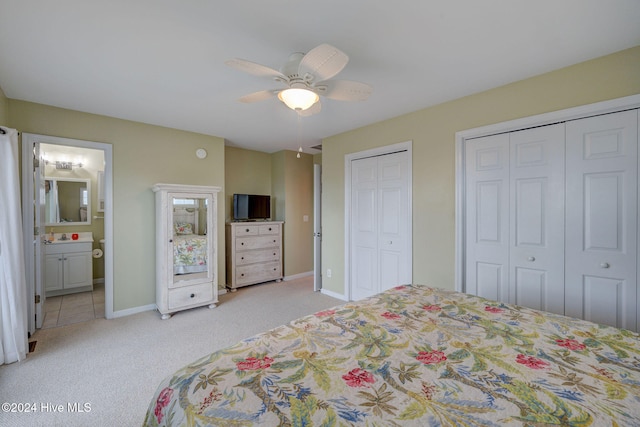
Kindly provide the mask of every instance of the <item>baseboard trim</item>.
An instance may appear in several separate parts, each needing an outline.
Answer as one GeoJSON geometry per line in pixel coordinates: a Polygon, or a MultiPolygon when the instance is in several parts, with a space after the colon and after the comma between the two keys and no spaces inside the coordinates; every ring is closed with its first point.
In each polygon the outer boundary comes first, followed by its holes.
{"type": "Polygon", "coordinates": [[[309,272],[305,272],[293,275],[283,277],[283,280],[286,281],[298,279],[305,277],[311,276],[313,275],[313,271],[307,271],[309,272]]]}
{"type": "Polygon", "coordinates": [[[156,309],[156,304],[149,304],[149,305],[134,307],[127,309],[115,311],[113,313],[113,318],[123,317],[144,312],[154,310],[156,309]]]}
{"type": "Polygon", "coordinates": [[[319,291],[323,294],[331,297],[345,301],[348,301],[347,297],[343,294],[340,294],[336,292],[328,290],[323,288],[319,291]]]}
{"type": "Polygon", "coordinates": [[[105,279],[103,278],[96,278],[98,279],[93,279],[93,283],[94,285],[99,284],[103,284],[105,283],[105,279]]]}
{"type": "MultiPolygon", "coordinates": [[[[155,310],[157,308],[156,304],[150,304],[148,305],[140,306],[127,309],[123,310],[114,311],[112,318],[116,318],[123,317],[143,312],[155,310]]],[[[227,289],[218,289],[218,295],[227,293],[227,289]]]]}

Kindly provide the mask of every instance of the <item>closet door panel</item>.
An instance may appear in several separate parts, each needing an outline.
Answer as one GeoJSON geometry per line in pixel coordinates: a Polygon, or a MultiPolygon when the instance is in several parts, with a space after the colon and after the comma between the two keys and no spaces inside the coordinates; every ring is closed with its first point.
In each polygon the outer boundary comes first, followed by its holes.
{"type": "Polygon", "coordinates": [[[378,263],[380,270],[379,274],[380,286],[379,291],[383,291],[402,284],[406,284],[411,282],[410,260],[408,255],[411,242],[407,219],[409,215],[408,208],[409,204],[408,195],[408,188],[409,178],[406,166],[408,161],[408,153],[405,151],[377,157],[378,163],[378,200],[380,204],[378,208],[379,215],[378,246],[380,253],[378,263]]]}
{"type": "Polygon", "coordinates": [[[541,310],[564,314],[564,124],[557,124],[510,133],[510,189],[509,206],[510,218],[509,277],[510,297],[509,302],[541,310]]]}
{"type": "Polygon", "coordinates": [[[636,329],[637,274],[638,174],[638,110],[617,113],[578,120],[567,123],[567,243],[566,280],[566,315],[589,319],[621,328],[636,329]]]}
{"type": "Polygon", "coordinates": [[[507,302],[509,298],[508,276],[509,266],[509,229],[508,224],[509,212],[509,137],[506,133],[476,139],[466,142],[466,213],[466,241],[465,284],[466,292],[488,298],[507,302]]]}
{"type": "Polygon", "coordinates": [[[352,300],[358,300],[378,292],[378,261],[377,257],[378,251],[378,195],[377,186],[378,174],[376,157],[354,161],[352,168],[352,232],[352,252],[351,257],[353,265],[351,272],[352,300]]]}
{"type": "Polygon", "coordinates": [[[584,275],[582,286],[582,290],[584,297],[584,319],[600,324],[611,325],[619,325],[624,323],[623,316],[625,312],[625,306],[626,288],[628,285],[624,279],[608,278],[584,275]]]}

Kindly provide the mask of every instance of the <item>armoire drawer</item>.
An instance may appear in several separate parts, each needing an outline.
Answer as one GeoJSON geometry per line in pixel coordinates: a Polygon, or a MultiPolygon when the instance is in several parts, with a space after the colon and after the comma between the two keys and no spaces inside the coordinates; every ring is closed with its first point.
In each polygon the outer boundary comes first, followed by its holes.
{"type": "Polygon", "coordinates": [[[257,237],[245,238],[236,238],[236,250],[240,251],[273,247],[276,247],[280,245],[280,240],[278,236],[255,236],[257,237]]]}
{"type": "Polygon", "coordinates": [[[254,264],[242,266],[238,266],[236,269],[236,280],[237,284],[241,284],[249,282],[256,282],[256,280],[264,281],[268,281],[272,279],[282,277],[281,270],[281,264],[278,260],[277,262],[270,262],[259,264],[254,264]]]}
{"type": "Polygon", "coordinates": [[[205,304],[213,300],[213,285],[210,283],[203,283],[205,284],[194,285],[168,290],[168,309],[170,310],[182,307],[201,304],[205,304]]]}
{"type": "Polygon", "coordinates": [[[236,265],[243,265],[253,263],[260,263],[270,261],[277,261],[280,257],[280,253],[279,248],[275,247],[270,249],[261,249],[248,251],[238,252],[236,259],[236,265]]]}

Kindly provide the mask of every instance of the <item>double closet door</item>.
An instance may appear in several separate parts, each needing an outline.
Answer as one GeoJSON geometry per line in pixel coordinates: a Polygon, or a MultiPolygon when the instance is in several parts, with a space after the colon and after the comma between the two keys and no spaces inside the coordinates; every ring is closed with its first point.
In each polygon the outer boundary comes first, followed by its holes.
{"type": "Polygon", "coordinates": [[[352,160],[351,164],[351,186],[350,251],[351,267],[350,272],[351,300],[359,300],[399,285],[411,283],[411,248],[410,223],[411,219],[410,204],[410,180],[409,167],[410,157],[407,151],[352,160]]]}
{"type": "Polygon", "coordinates": [[[638,173],[638,110],[633,110],[467,140],[465,148],[465,284],[467,292],[488,298],[619,327],[635,330],[637,305],[638,173]]]}

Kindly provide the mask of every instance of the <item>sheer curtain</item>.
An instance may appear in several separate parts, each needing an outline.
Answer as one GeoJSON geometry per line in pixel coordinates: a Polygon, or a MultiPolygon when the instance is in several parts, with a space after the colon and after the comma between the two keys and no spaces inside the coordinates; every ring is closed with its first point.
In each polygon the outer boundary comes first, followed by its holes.
{"type": "Polygon", "coordinates": [[[18,166],[18,134],[16,130],[0,127],[0,335],[0,364],[10,363],[21,360],[26,357],[28,346],[27,327],[27,298],[23,244],[20,196],[20,186],[18,166]]]}

